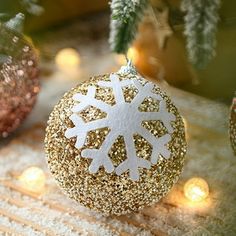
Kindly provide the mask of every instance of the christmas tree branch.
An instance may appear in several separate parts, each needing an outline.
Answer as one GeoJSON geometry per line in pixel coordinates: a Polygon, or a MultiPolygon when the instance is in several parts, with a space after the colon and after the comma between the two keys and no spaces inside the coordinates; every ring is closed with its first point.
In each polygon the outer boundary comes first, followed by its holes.
{"type": "Polygon", "coordinates": [[[185,20],[185,29],[184,33],[185,33],[187,39],[187,43],[186,47],[187,49],[190,62],[194,65],[195,68],[199,69],[203,69],[215,55],[217,25],[219,17],[218,14],[218,10],[220,6],[220,0],[182,0],[182,10],[186,11],[185,20]]]}
{"type": "Polygon", "coordinates": [[[110,36],[109,41],[112,51],[118,53],[126,53],[130,45],[134,39],[138,30],[138,26],[141,20],[148,5],[148,0],[112,0],[111,4],[111,8],[112,14],[111,13],[110,36]]]}

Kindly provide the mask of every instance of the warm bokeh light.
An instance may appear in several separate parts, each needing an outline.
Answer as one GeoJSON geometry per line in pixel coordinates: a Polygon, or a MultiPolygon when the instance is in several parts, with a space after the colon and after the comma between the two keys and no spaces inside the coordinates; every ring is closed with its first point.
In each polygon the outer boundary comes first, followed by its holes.
{"type": "Polygon", "coordinates": [[[195,202],[200,202],[207,198],[209,194],[209,188],[207,183],[204,179],[195,177],[196,178],[192,178],[187,181],[184,186],[184,193],[185,195],[190,201],[195,202]]]}
{"type": "Polygon", "coordinates": [[[188,142],[190,137],[189,133],[189,129],[187,120],[183,117],[182,118],[184,125],[185,129],[185,133],[186,141],[188,142]]]}
{"type": "MultiPolygon", "coordinates": [[[[137,49],[134,47],[130,47],[127,52],[127,56],[129,60],[130,59],[134,65],[138,62],[139,57],[139,53],[137,49]]],[[[121,55],[115,55],[115,58],[118,64],[121,65],[125,65],[127,63],[126,60],[125,56],[120,54],[121,55]]]]}
{"type": "Polygon", "coordinates": [[[185,128],[186,130],[187,128],[187,122],[185,118],[183,117],[182,117],[185,128]]]}
{"type": "Polygon", "coordinates": [[[121,66],[126,64],[126,59],[124,55],[119,54],[117,55],[118,54],[114,55],[115,59],[119,66],[120,65],[121,66]]]}
{"type": "Polygon", "coordinates": [[[46,178],[44,171],[41,168],[37,167],[30,167],[28,168],[22,172],[22,173],[19,177],[20,182],[22,186],[23,187],[31,191],[36,192],[41,192],[43,191],[45,186],[46,178]]]}
{"type": "Polygon", "coordinates": [[[127,55],[128,59],[129,59],[134,63],[132,64],[136,64],[137,63],[139,58],[139,54],[138,50],[134,47],[130,47],[128,50],[127,55]]]}
{"type": "Polygon", "coordinates": [[[70,48],[65,48],[61,50],[60,50],[57,54],[55,58],[56,65],[60,68],[59,69],[65,70],[77,68],[80,64],[80,58],[79,54],[76,49],[70,48]]]}

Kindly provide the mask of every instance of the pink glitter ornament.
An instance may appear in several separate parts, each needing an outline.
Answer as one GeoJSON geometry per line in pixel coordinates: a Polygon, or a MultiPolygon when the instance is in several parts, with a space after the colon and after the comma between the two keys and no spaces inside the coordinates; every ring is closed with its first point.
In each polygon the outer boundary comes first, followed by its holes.
{"type": "Polygon", "coordinates": [[[19,126],[26,117],[31,111],[36,101],[36,98],[39,91],[39,82],[38,75],[37,56],[34,47],[23,35],[16,31],[11,29],[4,24],[0,24],[0,137],[6,137],[19,126]]]}

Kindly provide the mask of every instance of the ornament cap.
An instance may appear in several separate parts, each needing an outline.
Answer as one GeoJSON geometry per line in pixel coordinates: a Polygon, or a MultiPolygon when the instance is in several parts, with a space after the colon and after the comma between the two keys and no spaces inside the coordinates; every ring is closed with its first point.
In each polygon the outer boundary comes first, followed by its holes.
{"type": "Polygon", "coordinates": [[[121,74],[126,74],[130,73],[136,75],[137,75],[137,71],[135,67],[130,59],[126,58],[127,60],[127,65],[121,67],[119,71],[117,72],[121,74]]]}
{"type": "Polygon", "coordinates": [[[23,32],[23,28],[25,17],[23,13],[18,13],[17,15],[5,23],[5,26],[18,32],[21,33],[23,32]]]}

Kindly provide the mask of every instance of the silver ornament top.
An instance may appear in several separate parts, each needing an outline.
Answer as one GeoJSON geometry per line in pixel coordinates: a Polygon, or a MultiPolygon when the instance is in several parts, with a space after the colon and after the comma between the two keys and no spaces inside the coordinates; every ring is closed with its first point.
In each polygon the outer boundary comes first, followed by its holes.
{"type": "Polygon", "coordinates": [[[121,67],[119,71],[117,72],[121,74],[126,74],[130,73],[136,75],[137,75],[137,71],[134,65],[133,65],[131,60],[129,60],[131,59],[127,60],[127,65],[121,67]]]}
{"type": "Polygon", "coordinates": [[[23,28],[25,17],[23,13],[18,13],[15,17],[11,19],[4,24],[5,26],[18,32],[21,33],[23,32],[23,28]]]}

